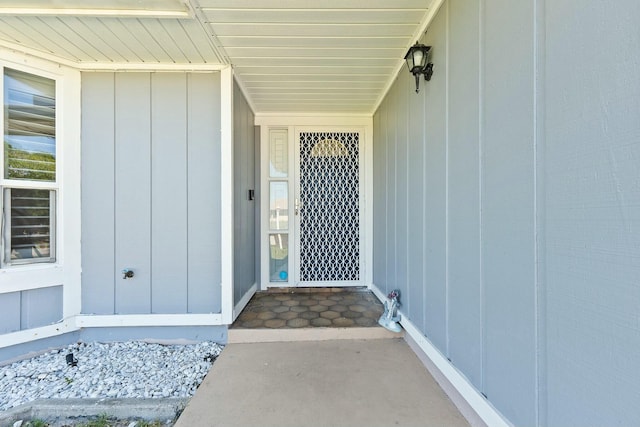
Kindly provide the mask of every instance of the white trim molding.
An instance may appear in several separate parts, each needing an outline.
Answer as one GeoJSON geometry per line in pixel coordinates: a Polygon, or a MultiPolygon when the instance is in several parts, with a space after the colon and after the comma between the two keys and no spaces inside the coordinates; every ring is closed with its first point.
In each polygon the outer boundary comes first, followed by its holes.
{"type": "Polygon", "coordinates": [[[217,64],[203,64],[193,63],[189,64],[173,63],[169,64],[159,63],[103,63],[99,62],[93,63],[86,63],[82,62],[74,65],[81,71],[104,71],[121,72],[128,71],[157,72],[219,72],[229,66],[217,64]]]}
{"type": "Polygon", "coordinates": [[[164,18],[168,18],[183,19],[192,17],[187,9],[183,11],[175,10],[157,10],[135,9],[112,9],[90,8],[64,8],[18,7],[0,7],[0,16],[70,16],[79,17],[84,16],[93,17],[134,18],[155,18],[159,19],[164,18]]]}
{"type": "Polygon", "coordinates": [[[0,281],[2,281],[2,287],[0,290],[0,294],[10,293],[50,287],[63,286],[65,282],[65,271],[59,264],[33,264],[31,265],[20,266],[10,269],[0,269],[0,281]],[[38,278],[34,281],[34,276],[38,278]]]}
{"type": "Polygon", "coordinates": [[[22,344],[38,340],[62,335],[78,331],[84,328],[136,327],[174,327],[197,326],[227,326],[221,313],[205,313],[203,314],[139,314],[117,315],[90,315],[84,314],[72,316],[54,324],[0,335],[0,349],[22,344]]]}
{"type": "Polygon", "coordinates": [[[94,71],[98,72],[102,71],[121,72],[129,71],[134,72],[138,71],[143,72],[219,72],[230,66],[224,64],[202,63],[163,63],[155,62],[137,63],[133,62],[129,63],[115,62],[82,62],[69,60],[61,57],[24,46],[2,40],[0,40],[0,48],[4,49],[14,55],[20,56],[31,61],[46,61],[73,69],[77,71],[94,71]]]}
{"type": "Polygon", "coordinates": [[[292,126],[303,126],[318,127],[322,126],[337,127],[355,127],[362,126],[373,129],[373,116],[369,114],[308,114],[292,113],[288,114],[280,113],[276,114],[272,113],[257,113],[255,116],[255,125],[262,126],[287,127],[292,126]]]}
{"type": "MultiPolygon", "coordinates": [[[[439,377],[447,381],[451,387],[455,390],[468,406],[483,423],[491,427],[513,427],[500,413],[468,380],[430,341],[409,319],[400,309],[399,311],[401,318],[400,323],[405,331],[405,339],[410,338],[417,346],[430,363],[428,364],[436,370],[434,377],[439,377]]],[[[372,284],[369,288],[381,302],[386,300],[385,294],[376,286],[372,284]]],[[[450,396],[451,400],[457,405],[455,396],[450,396]]],[[[445,391],[450,387],[442,386],[445,391]]],[[[464,413],[463,408],[458,408],[464,413]]],[[[416,354],[422,359],[420,354],[416,354]]]]}
{"type": "Polygon", "coordinates": [[[143,314],[121,315],[80,315],[75,317],[75,323],[77,328],[124,327],[160,327],[183,326],[218,326],[222,324],[222,315],[218,313],[212,313],[208,314],[143,314]]]}
{"type": "Polygon", "coordinates": [[[221,73],[221,160],[221,217],[221,311],[223,323],[229,324],[233,323],[234,297],[234,274],[233,270],[234,262],[234,226],[233,187],[234,183],[233,152],[233,129],[234,125],[233,108],[233,91],[234,87],[233,70],[231,66],[227,66],[221,73]]]}
{"type": "Polygon", "coordinates": [[[75,318],[66,319],[58,323],[51,325],[18,331],[0,335],[0,349],[44,339],[62,335],[67,333],[74,332],[78,330],[75,323],[75,318]]]}
{"type": "Polygon", "coordinates": [[[257,291],[258,285],[257,283],[254,283],[251,288],[247,291],[239,302],[235,306],[233,312],[233,321],[235,321],[242,311],[246,306],[257,291]]]}

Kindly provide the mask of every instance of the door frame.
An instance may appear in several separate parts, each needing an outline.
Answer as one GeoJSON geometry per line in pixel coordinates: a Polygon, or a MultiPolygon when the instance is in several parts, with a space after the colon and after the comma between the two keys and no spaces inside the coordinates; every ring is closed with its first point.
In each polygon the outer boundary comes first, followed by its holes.
{"type": "MultiPolygon", "coordinates": [[[[271,282],[269,276],[269,129],[287,129],[288,133],[289,153],[295,153],[288,158],[289,174],[289,212],[293,214],[297,175],[295,150],[300,142],[296,140],[300,132],[360,132],[362,155],[360,175],[361,179],[360,197],[362,210],[360,229],[361,251],[360,258],[361,272],[360,280],[356,282],[328,282],[335,286],[370,286],[372,282],[372,270],[373,248],[372,242],[373,228],[372,200],[373,196],[372,180],[373,152],[373,125],[372,118],[359,116],[353,117],[335,116],[315,117],[256,116],[256,125],[260,126],[260,180],[258,184],[260,189],[260,236],[259,240],[260,266],[260,289],[265,290],[272,287],[294,287],[298,276],[296,269],[297,257],[297,249],[290,241],[288,258],[289,280],[285,282],[271,282]]],[[[294,232],[295,220],[289,227],[290,233],[294,232]]],[[[310,288],[313,284],[306,282],[301,285],[310,288]]],[[[326,284],[318,284],[317,286],[326,286],[326,284]]]]}

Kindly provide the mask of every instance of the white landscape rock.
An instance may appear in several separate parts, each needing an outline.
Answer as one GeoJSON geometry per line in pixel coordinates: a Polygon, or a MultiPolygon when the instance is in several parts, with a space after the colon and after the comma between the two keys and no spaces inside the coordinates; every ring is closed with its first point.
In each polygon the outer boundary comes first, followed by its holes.
{"type": "Polygon", "coordinates": [[[223,347],[213,342],[206,342],[190,345],[163,345],[132,341],[117,343],[78,343],[59,350],[54,350],[33,358],[0,367],[0,412],[40,398],[137,398],[160,397],[188,397],[192,396],[223,347]],[[67,365],[66,357],[70,352],[77,361],[77,366],[67,365]]]}

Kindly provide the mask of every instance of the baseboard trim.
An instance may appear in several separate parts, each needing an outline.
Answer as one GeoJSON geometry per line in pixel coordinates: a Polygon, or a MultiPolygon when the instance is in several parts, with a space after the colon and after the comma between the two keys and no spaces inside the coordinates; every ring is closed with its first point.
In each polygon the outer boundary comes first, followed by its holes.
{"type": "Polygon", "coordinates": [[[313,341],[339,340],[344,339],[348,340],[359,339],[365,340],[378,339],[399,339],[403,337],[404,333],[394,333],[380,327],[347,327],[343,328],[321,328],[279,329],[228,329],[228,344],[262,343],[275,342],[290,342],[313,341]]]}
{"type": "Polygon", "coordinates": [[[0,335],[0,349],[23,344],[43,339],[57,337],[69,333],[78,331],[80,328],[77,326],[73,317],[54,324],[0,335]]]}
{"type": "Polygon", "coordinates": [[[233,312],[232,321],[235,321],[242,311],[246,306],[250,300],[257,291],[258,286],[255,282],[252,286],[235,306],[233,312]]]}
{"type": "Polygon", "coordinates": [[[77,328],[123,327],[141,327],[152,326],[157,327],[188,326],[216,326],[223,325],[222,319],[222,315],[218,313],[212,313],[208,314],[142,314],[120,315],[83,315],[75,316],[77,328]]]}
{"type": "MultiPolygon", "coordinates": [[[[447,359],[409,319],[400,309],[401,324],[405,331],[405,339],[418,357],[472,426],[512,427],[511,423],[504,418],[500,413],[447,359]]],[[[382,301],[386,300],[385,294],[376,286],[372,284],[369,289],[382,301]]]]}

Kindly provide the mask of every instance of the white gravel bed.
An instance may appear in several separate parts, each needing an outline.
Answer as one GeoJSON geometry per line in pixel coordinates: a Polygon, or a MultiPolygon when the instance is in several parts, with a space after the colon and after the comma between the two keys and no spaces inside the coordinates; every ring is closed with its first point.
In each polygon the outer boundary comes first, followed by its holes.
{"type": "Polygon", "coordinates": [[[78,343],[59,350],[54,350],[33,358],[0,367],[0,412],[37,399],[56,398],[160,398],[192,396],[223,347],[213,342],[206,342],[190,345],[165,345],[133,341],[117,343],[78,343]],[[77,361],[77,366],[67,364],[67,356],[70,352],[77,361]]]}

